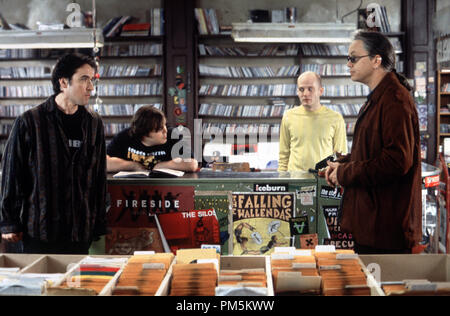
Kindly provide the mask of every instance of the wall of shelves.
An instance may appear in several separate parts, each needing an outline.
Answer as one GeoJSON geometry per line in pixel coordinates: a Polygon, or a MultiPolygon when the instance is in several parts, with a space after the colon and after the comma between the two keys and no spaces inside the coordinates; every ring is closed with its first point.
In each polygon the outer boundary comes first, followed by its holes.
{"type": "MultiPolygon", "coordinates": [[[[100,80],[97,86],[98,93],[101,103],[96,105],[96,98],[91,98],[89,106],[102,115],[105,127],[105,134],[108,139],[124,128],[128,127],[132,116],[139,107],[145,104],[152,104],[163,111],[164,80],[163,49],[163,36],[146,37],[106,38],[105,44],[100,53],[100,80]]],[[[0,76],[2,80],[2,86],[0,90],[0,113],[1,123],[0,135],[1,153],[15,118],[31,107],[41,103],[49,96],[54,93],[50,81],[52,68],[58,57],[70,50],[45,50],[15,49],[13,50],[0,50],[0,76]]]]}
{"type": "MultiPolygon", "coordinates": [[[[106,46],[100,57],[101,65],[107,67],[123,66],[127,68],[124,73],[117,72],[113,75],[102,75],[101,85],[116,86],[124,84],[137,85],[161,81],[162,87],[154,94],[114,96],[101,94],[102,104],[99,108],[108,124],[126,124],[136,107],[146,103],[162,105],[171,126],[186,125],[193,132],[193,120],[200,117],[204,124],[221,123],[239,124],[249,121],[256,126],[261,118],[267,119],[275,128],[281,121],[282,114],[268,117],[263,114],[241,118],[237,115],[202,114],[202,106],[218,104],[234,106],[272,105],[272,98],[281,99],[288,108],[299,103],[295,92],[277,97],[267,96],[224,96],[202,95],[200,91],[202,85],[231,85],[240,86],[245,85],[266,86],[280,84],[295,86],[298,74],[308,69],[320,71],[325,86],[354,85],[345,71],[347,48],[343,47],[332,52],[323,47],[319,49],[311,44],[294,45],[298,51],[293,56],[256,56],[255,51],[265,46],[280,46],[280,44],[269,43],[239,44],[234,42],[229,34],[197,35],[194,8],[211,8],[216,10],[219,26],[227,26],[234,22],[244,22],[248,20],[250,9],[255,9],[255,2],[246,0],[235,1],[173,0],[137,1],[132,6],[146,9],[135,15],[128,9],[114,10],[118,2],[114,0],[111,8],[103,9],[99,16],[101,25],[117,13],[141,16],[149,5],[165,7],[165,36],[161,36],[106,39],[106,46]],[[210,49],[205,46],[216,47],[246,46],[249,51],[242,56],[214,55],[215,48],[210,49]],[[175,96],[170,94],[171,89],[176,88],[181,79],[186,89],[186,102],[183,107],[175,103],[175,96]],[[137,65],[150,68],[148,74],[132,78],[125,73],[137,65]],[[278,76],[268,75],[272,73],[276,74],[282,68],[278,76]],[[207,69],[200,72],[201,65],[207,69]],[[323,66],[324,70],[318,69],[317,65],[323,66]],[[341,69],[332,69],[338,64],[341,69]],[[158,65],[161,69],[155,69],[153,65],[158,65]],[[178,69],[185,70],[180,75],[178,69]]],[[[399,60],[403,62],[406,74],[411,73],[411,63],[408,58],[411,53],[405,43],[413,35],[404,33],[414,21],[410,17],[420,13],[409,12],[415,1],[407,0],[396,2],[380,0],[378,4],[386,6],[393,32],[387,34],[402,46],[398,51],[399,60]]],[[[8,51],[0,50],[0,68],[38,66],[51,67],[60,53],[56,50],[36,50],[32,52],[21,50],[8,51]]],[[[301,2],[302,10],[298,11],[297,22],[316,22],[333,21],[354,9],[354,4],[350,2],[339,2],[338,9],[323,0],[307,4],[301,2]]],[[[347,123],[349,142],[356,117],[352,109],[365,101],[364,94],[359,97],[332,94],[322,97],[323,104],[333,109],[340,109],[347,123]]],[[[44,85],[48,83],[47,77],[32,78],[2,78],[2,86],[27,86],[31,80],[33,85],[44,85]]],[[[298,1],[288,0],[281,4],[263,0],[257,7],[261,9],[279,9],[283,7],[300,7],[298,1]]],[[[38,104],[44,98],[20,98],[0,99],[0,104],[7,106],[12,104],[27,105],[38,104]]],[[[1,113],[2,124],[12,124],[12,119],[1,113]]],[[[357,21],[357,14],[353,13],[345,18],[345,22],[357,21]]],[[[131,91],[137,86],[127,86],[131,91]]],[[[12,14],[6,9],[4,15],[12,14]]],[[[287,50],[280,50],[281,55],[287,50]]]]}
{"type": "MultiPolygon", "coordinates": [[[[450,69],[442,69],[437,71],[437,83],[436,87],[437,93],[437,114],[436,116],[437,120],[436,124],[437,128],[437,132],[436,143],[438,147],[442,145],[444,146],[443,150],[448,152],[450,148],[444,148],[450,145],[447,141],[448,145],[444,145],[444,142],[447,137],[450,141],[450,69]]],[[[436,152],[438,152],[439,148],[436,148],[436,152]]]]}
{"type": "MultiPolygon", "coordinates": [[[[252,50],[253,54],[246,57],[244,62],[240,63],[245,51],[233,49],[230,53],[226,48],[231,47],[229,34],[210,34],[208,35],[197,35],[197,91],[196,114],[202,121],[220,123],[227,127],[244,119],[232,111],[230,115],[221,115],[220,106],[223,112],[230,108],[270,104],[271,95],[265,94],[263,85],[268,81],[271,85],[286,84],[285,88],[295,87],[298,74],[308,70],[316,71],[321,74],[325,91],[321,99],[323,105],[341,113],[345,118],[350,151],[354,127],[359,109],[364,102],[369,91],[367,87],[351,81],[346,64],[346,56],[348,52],[348,45],[319,44],[307,43],[297,44],[298,52],[291,58],[284,56],[260,56],[252,50]],[[255,75],[237,79],[235,73],[243,73],[242,64],[248,67],[271,67],[283,64],[301,67],[294,75],[278,78],[268,70],[262,70],[263,75],[255,75]],[[255,94],[248,94],[249,88],[245,85],[255,85],[255,94]],[[212,76],[213,67],[220,72],[222,76],[212,76]],[[207,106],[214,114],[204,112],[207,106]],[[360,92],[353,89],[359,86],[363,88],[360,92]],[[262,88],[261,96],[256,88],[262,88]],[[238,87],[243,88],[244,92],[240,91],[238,87]]],[[[379,1],[380,5],[386,6],[392,31],[384,34],[389,37],[395,49],[397,59],[396,68],[398,72],[403,72],[407,77],[411,77],[411,67],[406,49],[407,37],[405,31],[411,21],[403,21],[404,11],[412,5],[407,1],[402,1],[395,4],[385,1],[379,1]]],[[[247,1],[231,1],[226,4],[222,1],[211,3],[200,0],[196,0],[196,8],[215,8],[220,30],[234,22],[246,22],[249,18],[249,12],[255,6],[247,1]]],[[[346,13],[345,7],[348,3],[339,3],[339,10],[331,12],[330,8],[321,8],[320,14],[305,14],[311,13],[312,6],[326,6],[323,0],[303,9],[296,21],[307,22],[322,22],[327,21],[334,22],[333,14],[346,13]]],[[[292,107],[300,104],[295,92],[288,92],[288,95],[277,96],[292,107]]],[[[280,9],[280,4],[275,4],[265,1],[259,4],[258,9],[280,9]]],[[[263,118],[265,114],[252,117],[256,126],[258,120],[263,118]]],[[[272,118],[275,124],[280,124],[282,115],[272,118]]],[[[297,6],[297,4],[286,1],[281,6],[297,6]]],[[[258,47],[268,43],[243,44],[258,47]]],[[[345,21],[351,22],[352,14],[345,21]]],[[[242,46],[242,43],[234,43],[234,46],[242,46]]],[[[253,72],[250,68],[247,72],[253,72]]]]}
{"type": "Polygon", "coordinates": [[[341,113],[346,121],[350,148],[356,116],[369,91],[367,87],[351,82],[346,62],[348,45],[318,44],[245,43],[234,43],[230,35],[202,35],[197,37],[198,58],[197,79],[197,114],[202,120],[204,130],[218,128],[223,132],[235,132],[236,128],[248,122],[247,128],[269,134],[269,139],[278,143],[280,122],[284,111],[299,104],[296,82],[299,74],[310,69],[321,74],[325,91],[321,99],[324,105],[341,113]],[[276,106],[278,101],[280,109],[276,113],[271,108],[276,106]],[[211,75],[214,71],[221,74],[215,76],[211,75]],[[283,75],[289,71],[289,76],[283,75]],[[259,124],[264,125],[260,129],[259,124]]]}
{"type": "MultiPolygon", "coordinates": [[[[163,36],[137,36],[133,37],[118,37],[105,39],[105,45],[100,52],[100,84],[98,88],[98,94],[103,103],[94,108],[104,117],[106,138],[111,138],[122,129],[128,127],[132,116],[139,107],[145,104],[152,104],[163,110],[164,79],[163,50],[163,36]]],[[[96,101],[91,99],[91,103],[96,101]]]]}
{"type": "MultiPolygon", "coordinates": [[[[256,43],[252,44],[235,43],[230,35],[198,35],[196,39],[197,66],[196,71],[197,93],[196,114],[202,121],[202,130],[206,133],[217,131],[223,135],[223,141],[236,143],[243,142],[248,144],[254,142],[278,142],[281,119],[285,110],[293,107],[296,97],[296,81],[299,71],[298,45],[256,43]],[[227,139],[224,135],[235,135],[227,139]]],[[[207,144],[209,139],[202,139],[207,144]]]]}

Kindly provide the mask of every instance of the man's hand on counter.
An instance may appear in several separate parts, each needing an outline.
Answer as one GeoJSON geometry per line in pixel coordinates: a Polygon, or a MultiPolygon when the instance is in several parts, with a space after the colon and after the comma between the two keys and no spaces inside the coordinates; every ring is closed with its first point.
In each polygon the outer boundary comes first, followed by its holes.
{"type": "Polygon", "coordinates": [[[132,161],[128,161],[117,157],[112,157],[108,155],[107,156],[107,172],[131,171],[147,171],[147,169],[141,164],[137,162],[132,161]]]}
{"type": "Polygon", "coordinates": [[[327,182],[330,186],[335,187],[340,186],[340,185],[337,178],[337,170],[340,164],[341,163],[335,162],[327,161],[328,166],[325,171],[325,177],[327,182]]]}
{"type": "Polygon", "coordinates": [[[18,233],[14,233],[2,234],[2,239],[9,242],[17,242],[21,240],[22,240],[23,234],[22,232],[18,233]]]}

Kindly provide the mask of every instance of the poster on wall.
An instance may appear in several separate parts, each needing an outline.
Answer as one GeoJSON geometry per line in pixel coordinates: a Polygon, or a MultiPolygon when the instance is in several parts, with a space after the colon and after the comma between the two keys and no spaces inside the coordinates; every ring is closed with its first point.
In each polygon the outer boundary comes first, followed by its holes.
{"type": "Polygon", "coordinates": [[[194,209],[194,187],[190,186],[175,186],[123,185],[109,185],[108,190],[110,197],[110,208],[107,215],[108,219],[108,223],[110,227],[141,227],[150,226],[152,214],[161,214],[185,211],[194,209]]]}
{"type": "Polygon", "coordinates": [[[295,208],[295,193],[232,193],[233,245],[233,255],[267,255],[273,252],[275,247],[284,246],[290,246],[291,242],[290,227],[290,219],[293,217],[295,208]]]}
{"type": "Polygon", "coordinates": [[[132,228],[126,227],[111,227],[111,234],[106,235],[105,244],[106,254],[111,255],[132,255],[136,251],[147,251],[164,252],[162,241],[158,229],[155,227],[136,227],[132,228]]]}
{"type": "Polygon", "coordinates": [[[172,252],[176,253],[177,249],[199,248],[203,245],[220,244],[220,232],[219,223],[214,209],[209,209],[205,210],[193,210],[184,212],[168,213],[159,215],[158,218],[166,239],[172,252]]]}
{"type": "Polygon", "coordinates": [[[341,232],[340,226],[338,222],[338,214],[339,206],[322,206],[324,215],[327,225],[330,236],[330,238],[324,238],[324,245],[334,245],[336,249],[354,249],[354,240],[352,234],[349,234],[341,232]]]}
{"type": "Polygon", "coordinates": [[[220,230],[220,237],[221,255],[226,255],[231,254],[233,250],[232,245],[230,226],[232,222],[231,213],[231,191],[197,191],[195,197],[195,209],[214,209],[218,222],[220,230]]]}

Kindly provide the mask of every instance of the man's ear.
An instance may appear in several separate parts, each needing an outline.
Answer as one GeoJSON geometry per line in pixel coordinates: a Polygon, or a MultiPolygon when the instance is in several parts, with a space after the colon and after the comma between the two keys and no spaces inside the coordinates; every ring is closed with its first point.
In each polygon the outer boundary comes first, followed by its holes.
{"type": "Polygon", "coordinates": [[[381,66],[382,62],[382,57],[378,55],[376,55],[375,58],[375,64],[377,67],[377,68],[381,66]]]}
{"type": "Polygon", "coordinates": [[[324,87],[320,87],[319,92],[320,92],[320,96],[322,96],[324,91],[324,87]]]}
{"type": "Polygon", "coordinates": [[[69,80],[66,78],[60,78],[59,81],[60,85],[60,89],[62,90],[68,88],[69,86],[69,80]]]}

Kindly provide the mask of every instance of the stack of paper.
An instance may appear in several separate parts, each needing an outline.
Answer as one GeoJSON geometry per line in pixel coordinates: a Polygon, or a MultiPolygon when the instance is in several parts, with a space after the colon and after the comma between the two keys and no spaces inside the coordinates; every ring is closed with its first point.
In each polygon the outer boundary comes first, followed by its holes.
{"type": "Polygon", "coordinates": [[[267,287],[266,274],[264,268],[256,268],[254,269],[228,270],[221,270],[219,275],[218,286],[248,287],[267,287]]]}
{"type": "Polygon", "coordinates": [[[217,283],[219,267],[219,262],[220,256],[215,249],[183,249],[177,251],[177,263],[173,265],[173,269],[172,276],[170,296],[214,296],[217,283]]]}
{"type": "Polygon", "coordinates": [[[217,282],[217,271],[215,265],[212,263],[199,263],[197,264],[177,264],[173,266],[173,275],[170,296],[214,296],[217,282]]]}
{"type": "Polygon", "coordinates": [[[320,285],[321,279],[316,267],[316,261],[311,250],[306,250],[288,249],[294,247],[277,247],[271,257],[272,277],[273,275],[274,287],[275,293],[290,293],[314,295],[320,295],[320,285]]]}
{"type": "Polygon", "coordinates": [[[359,260],[357,254],[347,252],[343,253],[335,252],[331,252],[315,253],[320,275],[322,278],[322,294],[327,296],[336,295],[369,295],[371,294],[369,286],[367,284],[367,279],[359,260]]]}
{"type": "Polygon", "coordinates": [[[136,254],[129,259],[127,264],[124,268],[119,280],[113,292],[113,295],[138,295],[153,296],[157,291],[174,257],[173,253],[159,253],[157,254],[148,254],[136,255],[136,254]]]}

